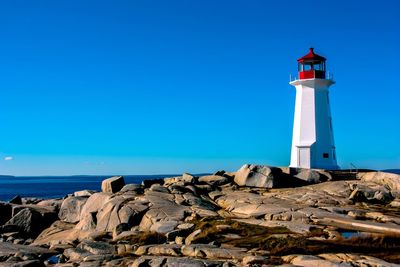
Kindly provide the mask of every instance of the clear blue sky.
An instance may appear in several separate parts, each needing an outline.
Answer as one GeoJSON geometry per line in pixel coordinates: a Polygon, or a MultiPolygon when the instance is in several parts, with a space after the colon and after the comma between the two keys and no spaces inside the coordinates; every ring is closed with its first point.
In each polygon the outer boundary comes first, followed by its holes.
{"type": "Polygon", "coordinates": [[[141,174],[193,172],[207,172],[220,169],[235,170],[245,163],[260,163],[285,166],[289,163],[295,95],[295,90],[288,84],[289,74],[296,74],[296,59],[305,54],[310,46],[329,59],[327,63],[337,82],[331,89],[331,104],[339,164],[346,169],[351,162],[360,167],[379,168],[400,168],[400,85],[400,28],[400,1],[216,1],[212,0],[194,1],[16,1],[2,1],[0,12],[0,174],[26,175],[111,174],[141,174]]]}

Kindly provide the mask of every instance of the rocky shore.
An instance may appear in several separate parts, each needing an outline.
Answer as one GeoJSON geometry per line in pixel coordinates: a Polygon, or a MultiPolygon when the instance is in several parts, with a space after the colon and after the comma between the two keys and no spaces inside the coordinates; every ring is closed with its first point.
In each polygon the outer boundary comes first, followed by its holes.
{"type": "Polygon", "coordinates": [[[155,180],[146,180],[141,184],[125,184],[123,177],[112,177],[103,181],[101,192],[85,190],[73,193],[62,199],[22,199],[17,197],[9,202],[0,202],[0,266],[197,266],[400,266],[400,190],[400,175],[374,171],[356,172],[294,169],[252,165],[244,165],[235,173],[220,171],[212,175],[198,177],[185,173],[181,176],[155,180]]]}

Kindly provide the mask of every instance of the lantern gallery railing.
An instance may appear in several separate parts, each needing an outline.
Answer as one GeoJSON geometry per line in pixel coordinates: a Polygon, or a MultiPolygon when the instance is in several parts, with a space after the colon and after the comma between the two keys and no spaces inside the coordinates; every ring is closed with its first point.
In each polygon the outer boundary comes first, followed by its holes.
{"type": "MultiPolygon", "coordinates": [[[[315,73],[314,72],[312,73],[313,75],[309,77],[313,77],[317,78],[333,80],[333,74],[328,71],[324,74],[326,75],[318,75],[315,73]]],[[[291,73],[289,79],[290,82],[298,80],[298,78],[297,76],[293,76],[291,73]]],[[[301,75],[300,79],[307,79],[309,78],[303,75],[305,74],[301,75]]]]}

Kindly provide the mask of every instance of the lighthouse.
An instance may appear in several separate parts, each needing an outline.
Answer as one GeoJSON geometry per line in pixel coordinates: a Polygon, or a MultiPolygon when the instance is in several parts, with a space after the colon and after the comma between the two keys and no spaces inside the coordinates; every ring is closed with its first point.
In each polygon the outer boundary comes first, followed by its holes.
{"type": "Polygon", "coordinates": [[[294,86],[296,89],[295,109],[292,142],[290,167],[299,168],[308,168],[327,169],[331,170],[338,169],[334,140],[329,97],[329,87],[335,83],[332,78],[326,75],[326,58],[314,53],[314,49],[311,47],[309,53],[298,59],[298,79],[290,81],[290,85],[294,86]]]}

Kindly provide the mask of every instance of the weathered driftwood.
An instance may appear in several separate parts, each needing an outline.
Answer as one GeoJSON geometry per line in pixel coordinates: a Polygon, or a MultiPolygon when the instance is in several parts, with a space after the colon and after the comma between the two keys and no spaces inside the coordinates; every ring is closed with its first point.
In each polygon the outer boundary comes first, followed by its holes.
{"type": "Polygon", "coordinates": [[[322,225],[333,226],[348,230],[362,231],[366,232],[377,233],[382,233],[388,235],[400,235],[400,226],[392,223],[382,223],[366,221],[333,217],[327,217],[323,218],[314,220],[318,224],[322,225]]]}

